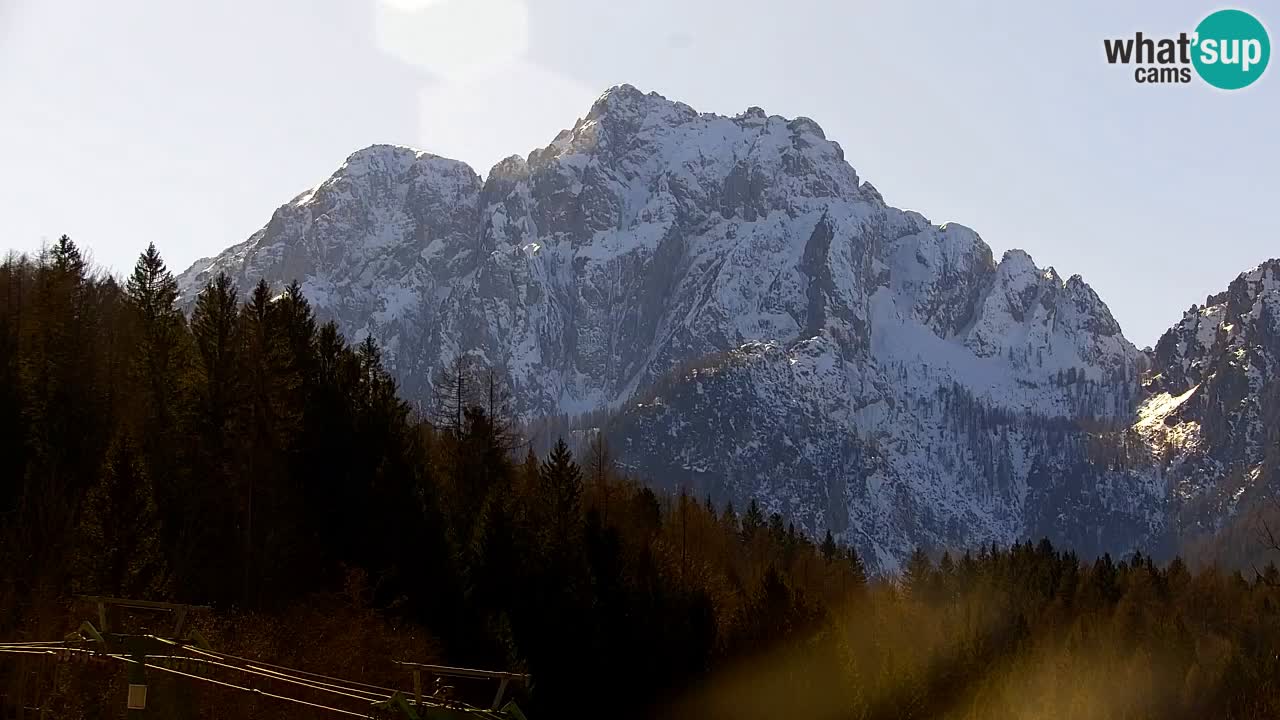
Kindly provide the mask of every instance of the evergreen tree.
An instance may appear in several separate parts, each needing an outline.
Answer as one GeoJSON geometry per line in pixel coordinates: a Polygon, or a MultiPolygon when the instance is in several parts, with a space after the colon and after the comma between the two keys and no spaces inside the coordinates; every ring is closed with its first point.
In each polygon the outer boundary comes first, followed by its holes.
{"type": "Polygon", "coordinates": [[[851,546],[846,549],[847,561],[850,572],[851,589],[859,592],[867,586],[867,577],[865,567],[855,547],[851,546]]]}
{"type": "Polygon", "coordinates": [[[472,407],[465,411],[464,433],[456,441],[458,455],[465,461],[453,465],[456,515],[455,521],[467,536],[471,536],[471,529],[487,503],[504,501],[512,487],[512,472],[510,456],[505,447],[506,440],[501,429],[493,424],[493,420],[484,408],[472,407]]]}
{"type": "Polygon", "coordinates": [[[216,279],[208,284],[198,297],[191,318],[191,329],[202,371],[203,419],[209,439],[213,444],[207,462],[227,455],[226,434],[232,421],[235,407],[243,398],[240,358],[241,340],[239,336],[239,304],[236,290],[230,278],[224,273],[219,273],[216,279]]]}
{"type": "Polygon", "coordinates": [[[86,264],[79,249],[69,236],[64,234],[59,237],[51,251],[52,266],[55,272],[82,279],[86,276],[86,264]]]}
{"type": "Polygon", "coordinates": [[[932,561],[926,552],[918,546],[911,554],[905,563],[902,576],[902,585],[905,592],[909,597],[927,602],[932,601],[930,590],[933,579],[934,569],[932,561]]]}
{"type": "Polygon", "coordinates": [[[1102,602],[1113,603],[1119,598],[1120,590],[1118,582],[1118,570],[1109,553],[1105,554],[1094,563],[1090,577],[1090,589],[1102,602]]]}
{"type": "MultiPolygon", "coordinates": [[[[173,439],[177,432],[181,379],[184,372],[184,341],[182,316],[176,305],[178,296],[177,284],[153,242],[140,256],[126,284],[126,292],[140,331],[140,341],[136,349],[135,368],[142,391],[142,417],[140,437],[151,474],[154,479],[162,514],[183,516],[182,499],[184,484],[178,449],[180,444],[173,439]]],[[[191,540],[171,534],[164,543],[179,555],[184,555],[191,540]]]]}
{"type": "Polygon", "coordinates": [[[142,459],[133,442],[127,435],[121,435],[112,445],[99,479],[86,496],[86,511],[79,527],[78,573],[83,591],[117,597],[153,597],[162,591],[164,557],[160,545],[160,519],[151,484],[142,459]]]}
{"type": "MultiPolygon", "coordinates": [[[[88,279],[77,247],[65,234],[51,250],[44,251],[34,269],[33,288],[27,321],[21,323],[14,347],[22,354],[15,358],[16,380],[27,401],[22,435],[32,464],[24,493],[30,503],[23,511],[44,518],[45,527],[40,531],[61,534],[74,519],[68,508],[60,506],[59,497],[78,497],[98,470],[91,428],[97,411],[91,355],[84,351],[90,337],[85,327],[96,320],[90,314],[88,279]]],[[[60,542],[54,535],[47,542],[60,542]]]]}
{"type": "Polygon", "coordinates": [[[254,580],[255,576],[271,575],[278,571],[278,558],[267,555],[264,524],[258,521],[259,516],[273,516],[273,524],[287,522],[292,499],[288,479],[289,450],[295,440],[301,408],[294,401],[302,380],[288,363],[288,348],[276,322],[274,305],[269,285],[260,279],[240,312],[242,374],[248,394],[244,408],[241,472],[236,473],[241,537],[242,577],[241,600],[252,607],[258,604],[262,582],[254,580]]]}
{"type": "Polygon", "coordinates": [[[607,523],[609,517],[610,475],[612,471],[614,462],[611,450],[603,432],[597,429],[592,436],[588,466],[590,470],[593,486],[593,502],[599,509],[602,522],[607,523]]]}
{"type": "Polygon", "coordinates": [[[140,255],[126,284],[126,290],[141,331],[141,341],[137,349],[137,368],[145,394],[143,435],[149,440],[150,452],[162,475],[173,476],[177,459],[166,451],[168,435],[173,431],[177,408],[178,385],[183,369],[182,364],[182,316],[177,306],[178,291],[176,282],[153,243],[140,255]]]}
{"type": "Polygon", "coordinates": [[[821,546],[821,552],[824,559],[828,564],[834,561],[838,551],[838,547],[830,529],[828,528],[821,546]]]}
{"type": "Polygon", "coordinates": [[[734,536],[740,536],[741,530],[737,514],[734,508],[732,501],[728,501],[723,511],[720,516],[720,523],[727,535],[734,536]]]}
{"type": "MultiPolygon", "coordinates": [[[[1177,556],[1164,569],[1146,552],[1118,564],[1108,554],[1088,563],[1042,539],[941,557],[936,566],[917,548],[899,574],[906,603],[891,583],[870,583],[856,549],[838,547],[830,530],[817,545],[776,513],[767,519],[753,500],[740,524],[731,503],[718,515],[707,502],[615,476],[593,451],[584,471],[561,440],[542,463],[529,447],[522,464],[506,448],[482,373],[457,425],[434,426],[411,415],[371,338],[350,347],[332,322],[319,328],[296,282],[274,298],[264,283],[239,307],[232,279],[219,275],[199,295],[187,328],[159,253],[149,247],[126,287],[91,273],[79,248],[65,236],[35,259],[10,257],[0,269],[0,637],[39,639],[65,623],[70,592],[188,600],[215,608],[198,622],[249,657],[310,664],[337,675],[390,685],[399,675],[384,660],[428,646],[449,662],[528,671],[535,681],[518,699],[533,717],[574,715],[626,697],[612,712],[624,718],[776,716],[933,717],[1016,717],[1024,714],[1179,718],[1280,716],[1275,649],[1280,643],[1280,570],[1268,562],[1246,578],[1236,568],[1195,570],[1177,556]],[[607,469],[607,520],[596,480],[607,469]],[[712,678],[716,692],[694,692],[712,678]]],[[[95,669],[68,667],[59,682],[57,716],[90,717],[101,706],[95,669]]],[[[971,427],[1017,422],[957,393],[948,412],[971,427]]],[[[0,662],[0,715],[12,715],[13,690],[34,675],[0,662]]],[[[264,709],[231,695],[223,715],[256,718],[264,709]]],[[[591,417],[587,427],[607,427],[608,418],[591,417]]]]}
{"type": "Polygon", "coordinates": [[[749,542],[764,527],[764,517],[756,501],[753,497],[749,503],[747,510],[743,517],[742,524],[742,538],[744,542],[749,542]]]}
{"type": "Polygon", "coordinates": [[[952,597],[956,584],[957,567],[949,551],[944,551],[939,561],[937,570],[933,575],[930,592],[934,598],[943,599],[952,597]]]}
{"type": "Polygon", "coordinates": [[[783,517],[780,513],[774,512],[769,515],[768,524],[769,535],[772,542],[780,546],[786,544],[786,528],[783,517]]]}
{"type": "Polygon", "coordinates": [[[283,331],[290,369],[306,387],[310,391],[314,374],[316,361],[317,324],[310,303],[304,295],[300,285],[295,281],[289,284],[282,295],[277,299],[275,308],[277,324],[283,331]]]}
{"type": "MultiPolygon", "coordinates": [[[[196,352],[198,378],[195,382],[194,433],[198,441],[189,480],[169,512],[179,512],[191,521],[184,524],[183,538],[185,554],[181,569],[194,568],[203,591],[221,599],[233,597],[230,589],[238,586],[237,566],[244,554],[233,550],[239,547],[234,515],[208,512],[208,508],[229,508],[234,506],[234,493],[244,482],[246,468],[240,461],[246,440],[247,406],[247,386],[242,362],[243,344],[237,292],[230,278],[221,272],[199,295],[192,313],[190,329],[196,352]]],[[[188,587],[198,580],[187,575],[182,582],[188,587]]]]}
{"type": "Polygon", "coordinates": [[[170,326],[163,324],[174,322],[176,315],[176,303],[178,296],[176,280],[168,269],[155,245],[151,243],[139,257],[132,273],[127,282],[126,287],[129,296],[145,325],[155,326],[157,330],[171,330],[170,326]]]}
{"type": "Polygon", "coordinates": [[[521,485],[520,490],[526,496],[533,496],[540,483],[539,461],[531,443],[527,447],[524,460],[519,473],[521,485]]]}
{"type": "Polygon", "coordinates": [[[549,522],[554,546],[564,548],[575,535],[579,519],[582,488],[581,470],[574,460],[572,454],[563,439],[559,439],[547,459],[543,461],[539,469],[540,490],[545,508],[545,516],[549,522]]]}

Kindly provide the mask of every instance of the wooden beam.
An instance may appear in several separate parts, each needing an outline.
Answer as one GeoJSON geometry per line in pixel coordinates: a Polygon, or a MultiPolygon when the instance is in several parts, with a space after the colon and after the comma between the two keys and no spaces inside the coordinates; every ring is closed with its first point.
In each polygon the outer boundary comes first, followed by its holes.
{"type": "Polygon", "coordinates": [[[97,603],[101,606],[106,605],[136,609],[148,609],[173,611],[195,609],[208,609],[207,606],[172,603],[100,596],[78,595],[78,598],[91,602],[97,603]]]}
{"type": "Polygon", "coordinates": [[[429,671],[435,674],[453,677],[468,677],[527,681],[529,675],[516,673],[473,669],[430,664],[396,661],[397,665],[429,671]]]}

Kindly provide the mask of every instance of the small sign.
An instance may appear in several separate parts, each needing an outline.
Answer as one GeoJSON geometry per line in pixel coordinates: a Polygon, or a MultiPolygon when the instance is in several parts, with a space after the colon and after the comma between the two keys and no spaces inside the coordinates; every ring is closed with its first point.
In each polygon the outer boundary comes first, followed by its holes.
{"type": "Polygon", "coordinates": [[[145,709],[146,705],[147,685],[141,684],[130,684],[128,687],[128,692],[127,709],[132,710],[141,710],[145,709]]]}

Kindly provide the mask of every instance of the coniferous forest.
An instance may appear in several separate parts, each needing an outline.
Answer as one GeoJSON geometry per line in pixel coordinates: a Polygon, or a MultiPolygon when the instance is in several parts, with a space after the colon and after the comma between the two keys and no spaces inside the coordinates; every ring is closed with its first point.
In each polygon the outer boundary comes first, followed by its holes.
{"type": "MultiPolygon", "coordinates": [[[[124,279],[91,269],[81,249],[65,236],[36,257],[10,256],[0,268],[0,641],[59,639],[93,614],[77,597],[90,594],[203,605],[189,623],[220,650],[311,671],[403,686],[402,660],[513,670],[531,675],[515,696],[531,720],[575,717],[854,718],[1264,718],[1280,716],[1280,574],[1273,565],[1247,574],[1143,556],[1083,558],[1045,542],[911,555],[899,577],[869,578],[857,553],[826,538],[810,539],[756,505],[717,507],[704,497],[658,494],[619,472],[599,436],[565,438],[540,456],[507,410],[501,380],[460,362],[436,380],[436,407],[413,410],[400,397],[373,341],[353,343],[316,316],[296,284],[282,290],[261,284],[243,298],[224,275],[210,283],[186,313],[172,275],[153,245],[124,279]]],[[[59,673],[44,705],[58,718],[124,718],[123,670],[88,666],[59,673]]],[[[180,704],[191,718],[304,718],[327,716],[215,687],[182,694],[161,682],[152,689],[156,717],[180,704]]],[[[0,656],[0,693],[11,699],[26,677],[0,656]]]]}

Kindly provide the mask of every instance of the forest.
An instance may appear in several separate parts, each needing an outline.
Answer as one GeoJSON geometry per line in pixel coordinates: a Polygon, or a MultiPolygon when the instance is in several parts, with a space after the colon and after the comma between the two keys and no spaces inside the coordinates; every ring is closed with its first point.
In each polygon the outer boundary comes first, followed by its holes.
{"type": "MultiPolygon", "coordinates": [[[[531,676],[514,694],[530,720],[605,716],[619,718],[1259,718],[1280,716],[1280,573],[1273,564],[1249,573],[1144,556],[1083,558],[1043,541],[967,550],[916,550],[895,577],[869,577],[859,554],[827,537],[811,539],[752,501],[739,508],[684,494],[659,494],[618,470],[600,434],[552,440],[541,455],[508,410],[502,378],[461,359],[438,377],[435,407],[415,411],[400,397],[373,340],[350,343],[332,323],[321,323],[296,283],[282,289],[262,283],[242,298],[226,275],[213,279],[186,313],[172,274],[152,244],[126,279],[92,268],[81,248],[65,236],[35,256],[11,254],[0,267],[0,643],[61,638],[93,615],[77,597],[88,594],[202,605],[190,621],[217,649],[310,671],[403,686],[399,660],[510,670],[531,676]]],[[[61,674],[46,701],[54,718],[125,718],[123,669],[83,667],[61,674]]],[[[154,689],[155,717],[178,702],[189,718],[325,718],[325,714],[213,687],[175,701],[162,683],[154,689]]],[[[12,659],[0,653],[0,708],[24,679],[12,659]]]]}

